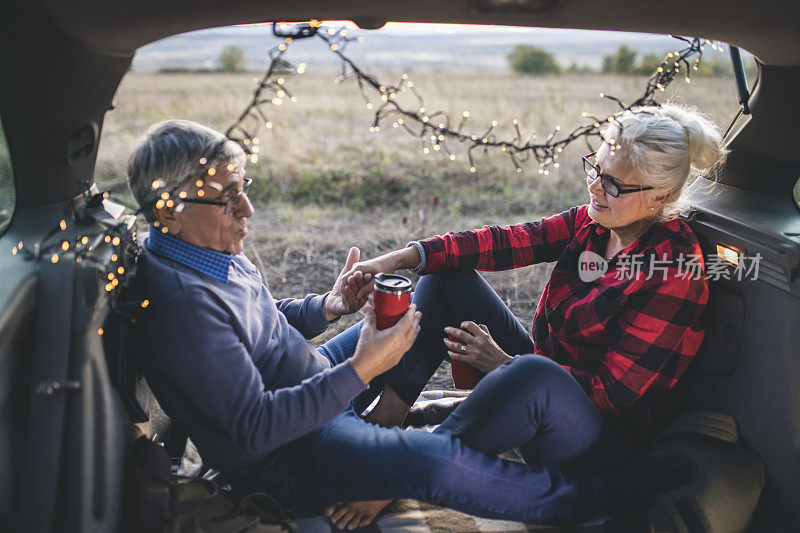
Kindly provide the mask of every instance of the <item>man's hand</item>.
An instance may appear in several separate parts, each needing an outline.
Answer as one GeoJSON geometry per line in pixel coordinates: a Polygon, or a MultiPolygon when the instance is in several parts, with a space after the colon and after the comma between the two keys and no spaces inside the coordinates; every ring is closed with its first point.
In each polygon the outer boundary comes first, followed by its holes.
{"type": "Polygon", "coordinates": [[[372,280],[372,274],[362,274],[355,279],[350,272],[359,259],[360,253],[358,248],[352,247],[349,251],[345,264],[332,289],[325,300],[323,307],[324,316],[329,322],[345,315],[353,313],[361,309],[368,299],[369,291],[359,297],[358,293],[363,286],[372,280]]]}
{"type": "Polygon", "coordinates": [[[421,313],[416,310],[416,305],[412,303],[408,310],[394,326],[383,330],[377,330],[375,313],[372,307],[368,306],[364,309],[365,318],[354,354],[351,360],[354,368],[361,379],[366,384],[379,375],[396,366],[404,354],[413,344],[420,330],[421,313]]]}
{"type": "Polygon", "coordinates": [[[483,324],[479,325],[471,321],[466,321],[460,325],[464,329],[446,327],[444,332],[458,340],[454,341],[445,338],[444,343],[448,350],[448,355],[454,360],[466,363],[485,373],[489,373],[510,358],[499,346],[491,336],[487,327],[483,324]]]}

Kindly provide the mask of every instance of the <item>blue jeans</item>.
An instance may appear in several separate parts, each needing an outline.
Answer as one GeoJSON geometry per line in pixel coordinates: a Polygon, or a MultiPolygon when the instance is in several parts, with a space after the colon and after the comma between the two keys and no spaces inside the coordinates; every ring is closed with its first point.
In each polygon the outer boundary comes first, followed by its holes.
{"type": "MultiPolygon", "coordinates": [[[[383,428],[364,422],[357,414],[379,394],[387,382],[411,404],[444,357],[443,325],[456,325],[468,318],[485,323],[503,348],[515,353],[509,346],[532,347],[526,332],[478,273],[458,273],[423,277],[413,297],[423,314],[421,335],[398,366],[374,380],[347,410],[316,430],[284,447],[276,458],[261,471],[258,486],[286,504],[412,498],[490,518],[502,518],[534,523],[570,523],[585,519],[599,511],[602,498],[602,483],[596,474],[558,469],[588,455],[602,439],[603,420],[575,380],[562,368],[546,358],[533,355],[518,356],[489,374],[435,432],[383,428]],[[519,446],[528,464],[504,461],[494,457],[499,453],[519,446]]],[[[318,349],[336,365],[353,355],[361,325],[356,324],[318,349]]]]}

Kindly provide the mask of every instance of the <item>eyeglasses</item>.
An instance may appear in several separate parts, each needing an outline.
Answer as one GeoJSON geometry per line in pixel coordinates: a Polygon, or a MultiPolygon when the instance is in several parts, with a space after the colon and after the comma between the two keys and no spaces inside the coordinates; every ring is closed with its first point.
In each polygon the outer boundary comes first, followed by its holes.
{"type": "Polygon", "coordinates": [[[596,152],[582,157],[585,173],[593,180],[599,176],[601,180],[601,185],[605,192],[612,197],[616,198],[621,194],[625,194],[654,189],[652,186],[641,186],[626,188],[620,184],[615,178],[609,175],[601,173],[600,170],[593,161],[596,156],[596,152]]]}
{"type": "Polygon", "coordinates": [[[239,208],[243,199],[248,195],[248,191],[253,181],[251,178],[245,178],[242,183],[242,189],[225,201],[217,200],[211,200],[196,198],[186,198],[182,200],[185,203],[205,204],[206,205],[224,206],[224,213],[226,215],[235,211],[239,208]]]}

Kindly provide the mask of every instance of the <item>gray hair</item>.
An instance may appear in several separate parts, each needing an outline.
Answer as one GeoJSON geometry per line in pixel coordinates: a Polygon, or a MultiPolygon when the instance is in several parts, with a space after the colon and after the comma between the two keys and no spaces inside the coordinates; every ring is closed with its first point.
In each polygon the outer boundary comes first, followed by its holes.
{"type": "Polygon", "coordinates": [[[246,163],[246,155],[240,146],[231,141],[227,141],[223,134],[193,121],[172,119],[152,125],[144,135],[138,139],[128,161],[128,186],[148,222],[154,222],[153,205],[164,190],[173,190],[185,184],[191,177],[200,173],[204,168],[201,158],[211,158],[216,148],[219,163],[234,162],[242,166],[246,163]]]}
{"type": "Polygon", "coordinates": [[[674,104],[666,104],[660,107],[648,106],[620,113],[603,133],[604,140],[611,148],[616,147],[640,178],[642,185],[655,187],[648,194],[655,196],[667,195],[666,202],[657,214],[657,220],[663,221],[676,218],[687,206],[682,198],[684,188],[698,177],[717,167],[722,161],[727,151],[722,146],[722,138],[718,128],[712,121],[692,108],[674,104]]]}

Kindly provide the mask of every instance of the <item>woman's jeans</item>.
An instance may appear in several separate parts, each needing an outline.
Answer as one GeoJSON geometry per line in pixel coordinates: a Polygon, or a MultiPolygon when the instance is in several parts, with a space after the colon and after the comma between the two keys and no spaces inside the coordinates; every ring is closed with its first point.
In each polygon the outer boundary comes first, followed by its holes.
{"type": "MultiPolygon", "coordinates": [[[[347,410],[316,430],[284,447],[277,458],[264,467],[258,486],[285,503],[352,501],[379,499],[412,498],[486,517],[513,519],[530,523],[577,522],[598,512],[601,501],[602,482],[584,466],[589,457],[598,468],[610,452],[602,418],[579,385],[563,368],[546,358],[532,354],[532,340],[501,300],[477,272],[457,272],[422,277],[412,298],[422,313],[421,332],[398,366],[374,380],[347,410]],[[485,324],[499,345],[509,354],[521,354],[488,374],[435,432],[378,427],[367,423],[357,416],[388,384],[411,405],[446,355],[444,326],[457,326],[466,319],[485,324]],[[519,447],[527,464],[497,460],[497,453],[519,447]]],[[[318,349],[336,365],[353,355],[361,324],[356,324],[318,349]]]]}

